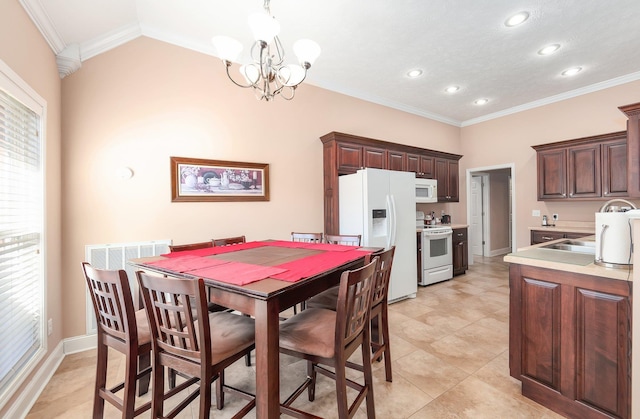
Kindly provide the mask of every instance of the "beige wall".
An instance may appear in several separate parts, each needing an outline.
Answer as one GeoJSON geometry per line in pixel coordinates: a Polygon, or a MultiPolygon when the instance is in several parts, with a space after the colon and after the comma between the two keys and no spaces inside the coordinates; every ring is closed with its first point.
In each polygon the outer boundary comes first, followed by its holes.
{"type": "MultiPolygon", "coordinates": [[[[516,246],[521,247],[529,244],[530,237],[528,227],[541,225],[541,217],[532,217],[532,209],[538,209],[544,214],[558,213],[561,220],[584,221],[595,222],[594,213],[602,206],[603,201],[557,202],[537,202],[536,167],[536,153],[530,146],[606,133],[625,130],[627,118],[617,107],[640,101],[640,81],[636,81],[504,117],[462,128],[461,132],[462,148],[464,156],[461,160],[460,179],[465,179],[467,169],[510,164],[514,164],[516,206],[513,211],[516,228],[516,246]]],[[[466,208],[466,183],[461,181],[461,197],[460,204],[466,208]]]]}
{"type": "MultiPolygon", "coordinates": [[[[47,102],[47,115],[45,137],[46,144],[45,182],[47,212],[45,220],[46,226],[45,240],[46,252],[45,278],[47,291],[46,298],[46,315],[53,320],[54,330],[47,340],[48,354],[59,344],[62,338],[61,271],[61,227],[60,223],[61,211],[60,176],[60,83],[54,55],[17,0],[3,0],[0,12],[0,59],[16,73],[47,102]]],[[[0,412],[0,417],[5,417],[4,413],[11,405],[10,401],[0,412]]]]}
{"type": "Polygon", "coordinates": [[[455,153],[459,152],[459,128],[334,93],[305,84],[299,89],[293,101],[277,100],[271,103],[257,101],[251,91],[236,87],[227,79],[221,61],[215,58],[147,38],[139,38],[116,49],[86,61],[80,70],[63,80],[63,115],[64,265],[64,333],[67,337],[85,334],[85,287],[80,270],[85,245],[93,244],[161,239],[172,239],[178,243],[243,234],[250,240],[271,238],[288,239],[291,231],[323,231],[322,144],[319,137],[333,130],[455,153]],[[170,156],[270,163],[271,200],[267,202],[213,203],[172,203],[170,199],[170,156]],[[130,181],[121,181],[114,176],[119,166],[130,166],[136,174],[130,181]]]}

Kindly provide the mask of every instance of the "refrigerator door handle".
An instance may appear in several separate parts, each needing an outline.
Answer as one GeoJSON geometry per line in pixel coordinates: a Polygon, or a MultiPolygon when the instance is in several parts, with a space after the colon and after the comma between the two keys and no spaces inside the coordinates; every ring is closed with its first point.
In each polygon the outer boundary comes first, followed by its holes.
{"type": "Polygon", "coordinates": [[[397,219],[395,199],[393,195],[390,196],[391,210],[391,234],[387,248],[387,249],[396,244],[397,228],[397,219]]]}
{"type": "Polygon", "coordinates": [[[390,195],[386,195],[386,208],[388,215],[389,213],[387,227],[386,241],[386,245],[385,249],[391,248],[390,247],[391,239],[392,231],[393,233],[393,229],[392,222],[393,224],[392,208],[391,197],[390,195]]]}

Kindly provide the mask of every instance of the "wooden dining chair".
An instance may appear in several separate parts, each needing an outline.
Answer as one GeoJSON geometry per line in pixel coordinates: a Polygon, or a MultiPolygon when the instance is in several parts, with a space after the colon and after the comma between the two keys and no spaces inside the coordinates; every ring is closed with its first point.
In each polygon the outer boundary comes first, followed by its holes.
{"type": "MultiPolygon", "coordinates": [[[[311,233],[295,232],[291,232],[291,241],[296,242],[318,243],[322,243],[323,239],[323,233],[311,233]]],[[[293,311],[295,315],[299,312],[297,304],[293,306],[293,311]]],[[[300,303],[300,310],[304,310],[305,306],[305,302],[304,301],[300,303]]]]}
{"type": "Polygon", "coordinates": [[[250,401],[233,418],[244,417],[255,405],[255,396],[227,385],[224,381],[224,370],[255,347],[255,323],[251,318],[226,312],[209,313],[207,309],[207,296],[203,279],[175,279],[152,275],[139,271],[136,274],[142,292],[146,313],[150,320],[151,340],[153,351],[153,380],[152,417],[157,418],[173,417],[186,407],[199,395],[200,399],[198,418],[209,418],[211,406],[211,383],[216,380],[216,404],[218,409],[224,408],[224,391],[234,394],[250,401]],[[169,367],[191,378],[165,393],[164,388],[164,367],[169,367]],[[163,406],[165,400],[176,395],[197,382],[199,386],[198,391],[190,392],[165,416],[163,406]],[[193,315],[192,302],[195,302],[195,310],[198,316],[197,321],[193,315]]]}
{"type": "MultiPolygon", "coordinates": [[[[211,241],[191,243],[179,245],[169,245],[170,252],[175,252],[197,250],[211,248],[215,246],[214,240],[211,241]]],[[[230,309],[224,306],[211,302],[211,288],[207,286],[207,294],[209,299],[208,306],[208,311],[211,312],[230,311],[230,309]]],[[[168,375],[169,388],[174,388],[176,381],[176,372],[170,369],[168,375]]],[[[251,367],[251,356],[249,353],[246,358],[246,365],[251,367]]],[[[245,239],[243,235],[241,239],[245,239]]]]}
{"type": "Polygon", "coordinates": [[[347,245],[356,246],[361,246],[361,235],[330,235],[326,234],[325,237],[325,242],[331,244],[347,245]]]}
{"type": "MultiPolygon", "coordinates": [[[[244,235],[242,236],[233,237],[217,239],[212,239],[213,247],[226,246],[239,244],[246,243],[246,239],[244,235]]],[[[248,354],[245,359],[245,364],[249,367],[252,365],[251,360],[251,356],[252,355],[248,354]]]]}
{"type": "Polygon", "coordinates": [[[226,238],[214,239],[212,241],[214,247],[231,245],[238,244],[246,243],[246,239],[244,235],[243,236],[231,237],[226,238]]]}
{"type": "Polygon", "coordinates": [[[208,242],[203,242],[191,243],[179,245],[169,245],[170,252],[176,252],[185,251],[196,250],[213,247],[212,241],[206,241],[208,242]]]}
{"type": "MultiPolygon", "coordinates": [[[[169,245],[170,253],[178,252],[196,250],[204,249],[213,247],[213,241],[208,241],[206,242],[200,242],[192,243],[177,245],[169,245]]],[[[225,311],[229,311],[229,308],[209,301],[211,296],[211,291],[209,288],[207,289],[209,298],[208,309],[211,312],[225,311]]],[[[170,384],[173,380],[170,377],[170,384]]]]}
{"type": "MultiPolygon", "coordinates": [[[[388,313],[388,297],[389,283],[395,250],[395,245],[389,249],[374,253],[371,257],[379,257],[379,262],[376,270],[375,281],[372,293],[371,306],[371,333],[372,361],[379,361],[384,357],[385,367],[385,377],[387,382],[392,382],[392,370],[388,313]]],[[[307,309],[314,308],[320,308],[336,310],[338,295],[338,287],[333,287],[307,300],[306,303],[307,309]]]]}
{"type": "Polygon", "coordinates": [[[339,419],[351,418],[356,412],[362,401],[366,398],[367,416],[371,418],[375,417],[371,363],[369,327],[371,294],[373,287],[378,259],[374,258],[370,263],[359,269],[343,272],[340,280],[337,311],[319,308],[309,308],[283,322],[280,326],[280,352],[307,360],[307,378],[280,407],[282,412],[295,417],[315,417],[290,406],[307,388],[309,401],[315,400],[315,385],[318,372],[335,380],[339,419]],[[362,350],[364,385],[346,377],[349,357],[359,348],[362,350]],[[359,393],[349,406],[347,398],[347,385],[359,393]],[[332,367],[333,371],[324,367],[332,367]]]}
{"type": "Polygon", "coordinates": [[[296,242],[322,243],[323,239],[323,233],[311,233],[291,232],[291,241],[296,242]]]}
{"type": "Polygon", "coordinates": [[[131,418],[149,410],[152,403],[148,402],[135,409],[135,389],[138,382],[139,395],[147,393],[151,374],[151,336],[145,310],[135,310],[127,273],[123,270],[102,270],[94,268],[85,261],[82,266],[97,322],[97,355],[96,378],[94,388],[93,419],[103,418],[105,400],[120,410],[122,418],[131,418]],[[125,380],[111,388],[106,388],[109,347],[125,355],[125,380]],[[122,397],[116,394],[123,391],[122,397]]]}

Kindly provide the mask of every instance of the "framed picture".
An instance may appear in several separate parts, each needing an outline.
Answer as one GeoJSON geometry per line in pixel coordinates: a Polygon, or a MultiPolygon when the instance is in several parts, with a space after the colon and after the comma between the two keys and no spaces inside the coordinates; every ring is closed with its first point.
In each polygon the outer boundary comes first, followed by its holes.
{"type": "Polygon", "coordinates": [[[171,157],[171,182],[172,202],[233,201],[269,201],[269,164],[251,163],[176,157],[171,157]]]}

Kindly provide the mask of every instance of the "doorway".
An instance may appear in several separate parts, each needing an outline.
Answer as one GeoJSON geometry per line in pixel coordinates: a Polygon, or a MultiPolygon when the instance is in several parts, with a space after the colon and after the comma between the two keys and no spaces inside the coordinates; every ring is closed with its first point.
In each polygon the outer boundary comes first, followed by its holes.
{"type": "Polygon", "coordinates": [[[516,242],[513,212],[515,211],[515,182],[514,163],[509,164],[467,169],[467,218],[469,222],[469,263],[473,263],[473,256],[496,256],[515,251],[514,247],[516,242]]]}

